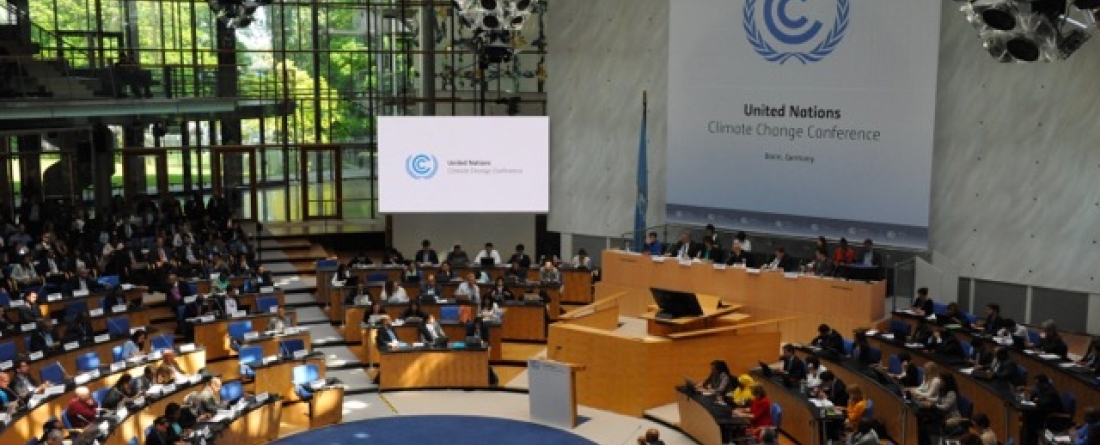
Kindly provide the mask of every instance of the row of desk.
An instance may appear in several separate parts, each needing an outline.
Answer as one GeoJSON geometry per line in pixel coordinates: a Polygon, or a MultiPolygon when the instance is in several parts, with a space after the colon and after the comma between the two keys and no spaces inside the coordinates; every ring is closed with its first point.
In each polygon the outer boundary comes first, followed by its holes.
{"type": "MultiPolygon", "coordinates": [[[[378,326],[367,324],[357,324],[357,331],[361,340],[360,344],[352,349],[361,361],[370,365],[379,364],[379,351],[375,340],[377,335],[378,326]]],[[[485,327],[489,328],[489,360],[501,360],[501,332],[502,324],[486,323],[485,327]]],[[[392,325],[400,341],[410,344],[420,342],[420,324],[392,325]]],[[[465,339],[467,330],[466,326],[460,323],[441,323],[445,334],[451,341],[461,341],[465,339]]]]}
{"type": "MultiPolygon", "coordinates": [[[[210,320],[194,322],[194,341],[207,349],[207,356],[209,360],[218,360],[237,355],[236,351],[232,349],[229,333],[229,325],[235,322],[250,321],[254,331],[263,332],[266,328],[268,320],[273,316],[269,314],[251,314],[243,317],[231,318],[218,318],[210,320]]],[[[302,339],[308,350],[311,343],[309,332],[305,330],[287,335],[270,335],[262,334],[256,338],[242,339],[241,343],[245,345],[259,345],[263,347],[264,355],[279,355],[279,341],[291,339],[302,339]]],[[[295,311],[287,313],[295,324],[297,319],[295,311]]]]}
{"type": "MultiPolygon", "coordinates": [[[[500,337],[505,340],[532,341],[546,341],[547,309],[540,303],[516,302],[505,302],[502,308],[503,314],[499,328],[490,338],[500,337]]],[[[344,337],[347,342],[354,343],[362,341],[363,337],[357,328],[373,306],[359,305],[353,305],[345,307],[343,316],[344,337]]],[[[426,303],[419,306],[425,314],[433,315],[445,325],[456,320],[448,320],[442,317],[443,308],[457,306],[472,306],[472,303],[452,302],[448,303],[426,303]]],[[[384,313],[393,320],[400,319],[405,310],[409,308],[410,304],[384,304],[384,313]]],[[[478,308],[473,308],[476,314],[478,308]]]]}

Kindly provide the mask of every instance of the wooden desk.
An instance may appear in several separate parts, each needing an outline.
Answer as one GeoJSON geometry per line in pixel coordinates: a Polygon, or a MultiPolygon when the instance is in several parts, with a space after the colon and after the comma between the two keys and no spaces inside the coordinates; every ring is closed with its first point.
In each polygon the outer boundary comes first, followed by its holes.
{"type": "Polygon", "coordinates": [[[294,391],[293,376],[293,368],[306,364],[314,364],[318,366],[318,375],[323,378],[326,374],[326,363],[323,356],[312,355],[302,359],[283,359],[271,364],[251,366],[256,375],[251,384],[252,392],[258,394],[265,392],[280,396],[285,401],[296,401],[300,399],[294,391]]]}
{"type": "Polygon", "coordinates": [[[380,390],[423,388],[489,388],[489,350],[481,350],[415,350],[387,352],[380,353],[380,390]]]}
{"type": "MultiPolygon", "coordinates": [[[[917,445],[917,420],[915,407],[908,406],[901,396],[882,384],[876,379],[861,372],[851,360],[847,359],[840,361],[825,357],[819,357],[826,368],[831,371],[841,380],[849,385],[858,384],[863,390],[866,398],[873,401],[874,417],[884,425],[887,435],[900,445],[917,445]]],[[[804,360],[809,354],[805,349],[798,349],[796,354],[804,360]]]]}
{"type": "MultiPolygon", "coordinates": [[[[264,357],[273,356],[283,356],[279,342],[295,339],[302,340],[306,351],[311,351],[311,335],[309,331],[302,331],[292,334],[269,336],[262,336],[256,339],[246,340],[242,340],[241,346],[261,346],[262,348],[264,357]]],[[[237,356],[237,351],[232,351],[230,355],[237,356]]]]}
{"type": "Polygon", "coordinates": [[[683,332],[710,328],[716,326],[716,319],[732,314],[742,308],[741,304],[728,304],[721,308],[718,307],[721,301],[719,297],[711,295],[697,294],[696,297],[703,312],[702,316],[688,317],[681,317],[673,319],[660,319],[656,317],[660,310],[654,305],[648,308],[647,312],[643,313],[638,317],[647,321],[647,331],[649,335],[662,336],[683,332]]]}
{"type": "Polygon", "coordinates": [[[214,443],[238,445],[258,445],[268,443],[278,438],[282,414],[283,402],[274,396],[262,405],[252,408],[233,421],[222,430],[214,443]]]}
{"type": "Polygon", "coordinates": [[[120,337],[108,341],[103,343],[84,343],[82,347],[69,351],[59,351],[52,355],[47,355],[41,359],[29,362],[30,373],[35,379],[39,379],[39,371],[44,367],[52,364],[56,362],[61,364],[65,371],[69,373],[77,373],[77,368],[76,363],[79,356],[89,352],[95,352],[100,359],[101,363],[109,364],[113,361],[112,348],[123,344],[129,339],[120,337]]]}
{"type": "Polygon", "coordinates": [[[714,265],[706,263],[694,263],[686,266],[671,258],[659,262],[648,256],[606,249],[602,255],[602,281],[597,286],[597,297],[624,292],[619,302],[622,316],[639,316],[653,303],[650,286],[717,296],[727,303],[744,304],[743,312],[758,319],[799,316],[780,325],[784,342],[804,341],[817,335],[816,329],[822,320],[829,320],[830,325],[842,332],[848,332],[855,328],[873,326],[875,322],[885,317],[885,281],[871,283],[809,276],[789,276],[780,272],[756,272],[736,267],[716,269],[714,265]]]}
{"type": "Polygon", "coordinates": [[[502,324],[503,326],[502,335],[505,339],[527,341],[546,341],[546,307],[540,304],[531,305],[525,304],[506,304],[503,308],[502,324]]]}
{"type": "Polygon", "coordinates": [[[1012,437],[1019,444],[1021,439],[1020,430],[1022,415],[1012,396],[997,388],[990,382],[980,381],[969,375],[961,372],[959,368],[951,366],[931,355],[918,350],[906,348],[884,340],[878,337],[869,337],[870,344],[881,349],[885,360],[889,355],[907,352],[911,355],[914,364],[922,367],[929,362],[934,361],[939,365],[940,369],[953,375],[959,387],[960,395],[967,397],[973,402],[975,413],[981,412],[987,414],[990,420],[990,427],[1003,442],[1012,437]]]}
{"type": "Polygon", "coordinates": [[[254,312],[258,311],[257,299],[265,297],[274,297],[277,299],[279,306],[285,306],[285,292],[281,289],[275,289],[275,291],[270,293],[259,293],[255,292],[251,293],[243,293],[236,297],[239,305],[248,305],[254,312]]]}
{"type": "MultiPolygon", "coordinates": [[[[376,342],[376,327],[368,325],[360,325],[359,330],[362,341],[358,347],[351,347],[363,363],[373,364],[378,361],[379,353],[376,342]]],[[[497,361],[502,360],[502,339],[502,324],[488,324],[490,330],[489,355],[490,360],[497,361]]],[[[419,331],[419,325],[404,325],[393,327],[401,341],[408,343],[420,342],[419,331]]],[[[458,323],[441,323],[445,334],[452,341],[462,341],[466,336],[466,327],[458,323]]]]}
{"type": "Polygon", "coordinates": [[[825,445],[825,423],[831,421],[843,422],[844,416],[839,410],[830,412],[827,416],[822,416],[822,409],[816,407],[805,397],[798,393],[798,388],[788,388],[778,381],[763,376],[758,369],[751,372],[754,379],[764,387],[766,395],[773,404],[779,404],[783,412],[780,430],[800,444],[805,445],[825,445]]]}
{"type": "MultiPolygon", "coordinates": [[[[264,332],[271,314],[252,314],[238,318],[218,319],[208,322],[194,322],[194,340],[196,344],[202,345],[207,349],[207,360],[218,360],[237,354],[231,349],[228,328],[230,323],[248,320],[252,322],[253,331],[264,332]]],[[[288,314],[296,325],[296,312],[288,312],[288,314]]]]}
{"type": "MultiPolygon", "coordinates": [[[[701,445],[724,445],[722,438],[722,427],[720,423],[719,415],[726,417],[725,413],[713,413],[698,397],[685,393],[682,388],[676,388],[676,401],[680,417],[679,428],[701,445]]],[[[732,423],[732,415],[729,415],[729,419],[721,419],[725,423],[732,423]]]]}
{"type": "Polygon", "coordinates": [[[592,290],[593,278],[591,269],[580,269],[569,267],[563,267],[559,269],[561,273],[563,283],[562,302],[572,304],[589,304],[593,302],[593,294],[592,290]]]}

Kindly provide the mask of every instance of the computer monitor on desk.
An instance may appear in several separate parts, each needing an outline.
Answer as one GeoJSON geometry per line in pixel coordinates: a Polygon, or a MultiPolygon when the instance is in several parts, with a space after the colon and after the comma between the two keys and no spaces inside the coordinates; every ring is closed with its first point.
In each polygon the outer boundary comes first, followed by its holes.
{"type": "Polygon", "coordinates": [[[690,292],[677,291],[657,288],[650,288],[655,302],[659,306],[659,311],[655,318],[662,319],[671,319],[683,317],[695,317],[703,315],[703,311],[695,294],[690,292]]]}

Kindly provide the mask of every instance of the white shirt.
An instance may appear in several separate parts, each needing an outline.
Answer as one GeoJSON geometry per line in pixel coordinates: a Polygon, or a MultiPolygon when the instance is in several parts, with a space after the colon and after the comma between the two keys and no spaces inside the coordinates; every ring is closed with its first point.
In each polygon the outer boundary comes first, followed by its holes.
{"type": "Polygon", "coordinates": [[[481,315],[483,320],[487,321],[496,322],[500,322],[502,318],[502,311],[498,304],[494,302],[490,310],[482,310],[481,315]]]}
{"type": "Polygon", "coordinates": [[[476,303],[480,302],[479,288],[476,284],[472,284],[467,281],[463,281],[459,286],[455,293],[457,295],[462,296],[466,296],[476,303]]]}
{"type": "Polygon", "coordinates": [[[401,286],[395,285],[395,289],[392,295],[387,293],[383,288],[382,294],[382,298],[391,303],[405,303],[409,302],[409,298],[405,290],[401,286]]]}
{"type": "Polygon", "coordinates": [[[498,265],[502,264],[502,259],[498,251],[494,249],[490,251],[487,251],[483,249],[476,255],[474,259],[474,263],[479,264],[483,258],[493,258],[494,264],[498,265]]]}
{"type": "Polygon", "coordinates": [[[745,241],[741,241],[741,246],[743,251],[747,252],[751,252],[752,250],[751,245],[751,241],[747,239],[743,240],[745,241]]]}
{"type": "Polygon", "coordinates": [[[581,256],[577,255],[579,256],[574,256],[571,262],[574,268],[578,268],[582,267],[587,268],[591,268],[591,258],[586,256],[581,262],[581,256]]]}
{"type": "Polygon", "coordinates": [[[812,373],[807,372],[806,381],[807,386],[814,387],[820,386],[821,382],[820,374],[828,369],[823,365],[821,365],[812,373]]]}

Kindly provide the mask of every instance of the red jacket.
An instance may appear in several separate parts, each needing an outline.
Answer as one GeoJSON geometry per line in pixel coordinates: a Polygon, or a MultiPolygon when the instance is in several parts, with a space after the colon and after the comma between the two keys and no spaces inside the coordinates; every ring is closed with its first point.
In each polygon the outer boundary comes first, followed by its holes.
{"type": "Polygon", "coordinates": [[[90,400],[91,406],[75,397],[67,404],[67,415],[73,428],[83,428],[96,419],[98,405],[94,400],[90,400]]]}
{"type": "Polygon", "coordinates": [[[766,396],[754,400],[751,402],[750,409],[752,416],[750,423],[750,428],[760,428],[774,425],[771,415],[771,402],[766,396]]]}

